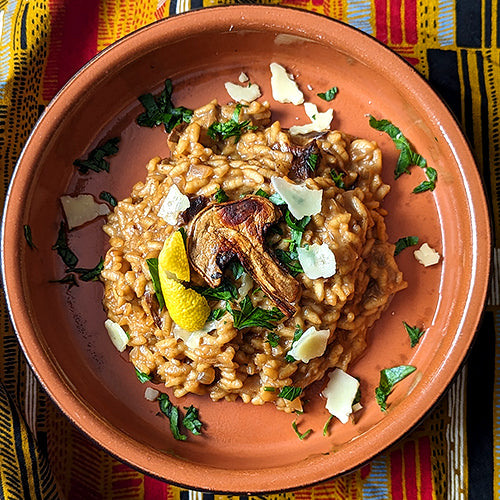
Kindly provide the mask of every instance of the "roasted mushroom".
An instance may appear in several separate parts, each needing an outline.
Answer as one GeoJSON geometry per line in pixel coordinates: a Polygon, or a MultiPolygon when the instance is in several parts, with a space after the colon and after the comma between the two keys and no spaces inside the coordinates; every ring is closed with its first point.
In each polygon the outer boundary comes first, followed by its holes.
{"type": "Polygon", "coordinates": [[[197,214],[191,223],[187,239],[188,256],[192,265],[212,288],[220,285],[224,266],[237,257],[246,270],[259,285],[266,294],[287,317],[292,316],[296,311],[295,303],[299,297],[299,283],[279,265],[266,250],[264,242],[265,232],[270,225],[278,221],[281,216],[280,210],[266,198],[250,195],[236,201],[211,204],[197,214]]]}

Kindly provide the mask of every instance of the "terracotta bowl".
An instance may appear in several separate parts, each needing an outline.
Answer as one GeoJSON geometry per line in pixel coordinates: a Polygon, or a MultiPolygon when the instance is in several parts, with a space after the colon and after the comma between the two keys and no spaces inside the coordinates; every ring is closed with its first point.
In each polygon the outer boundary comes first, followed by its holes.
{"type": "MultiPolygon", "coordinates": [[[[196,11],[152,24],[122,39],[98,55],[77,74],[50,103],[33,132],[21,156],[11,184],[3,220],[2,261],[6,293],[13,322],[26,355],[44,388],[68,418],[95,442],[134,467],[171,482],[197,489],[225,492],[262,492],[300,488],[349,471],[375,456],[414,427],[442,395],[465,358],[480,318],[488,282],[490,235],[487,208],[478,172],[466,141],[450,112],[428,85],[406,62],[375,40],[339,22],[298,10],[258,6],[235,6],[196,11]],[[175,104],[193,108],[215,98],[229,103],[223,82],[236,81],[242,71],[263,88],[263,98],[272,102],[273,116],[287,126],[306,121],[302,108],[273,102],[271,93],[269,63],[280,62],[294,75],[305,96],[322,110],[334,107],[333,128],[379,142],[384,155],[384,177],[393,187],[385,202],[390,241],[413,234],[443,255],[440,264],[426,268],[416,261],[410,248],[397,257],[409,286],[397,296],[370,334],[367,353],[352,366],[351,373],[362,379],[363,408],[351,424],[332,423],[328,437],[321,432],[328,415],[318,389],[308,392],[310,402],[303,416],[280,413],[273,405],[257,406],[241,403],[213,402],[207,397],[189,396],[175,404],[198,407],[205,426],[203,435],[180,442],[173,439],[166,419],[157,415],[159,406],[144,399],[144,391],[126,357],[113,347],[104,328],[101,282],[92,282],[73,287],[50,282],[63,276],[66,268],[53,248],[63,216],[58,198],[63,194],[112,192],[118,199],[128,196],[134,183],[146,177],[145,165],[152,156],[169,156],[164,128],[140,128],[134,121],[143,108],[137,99],[142,93],[159,91],[167,77],[173,80],[175,104]],[[394,181],[393,171],[399,153],[388,136],[369,127],[368,114],[393,121],[439,174],[435,191],[412,195],[412,188],[425,178],[420,168],[394,181]],[[119,153],[111,159],[110,171],[81,175],[72,164],[104,140],[120,135],[119,153]],[[395,388],[389,399],[388,412],[382,413],[373,396],[381,369],[401,364],[413,364],[418,370],[395,388]],[[427,327],[426,334],[417,347],[411,349],[401,321],[427,327]],[[339,94],[330,104],[315,95],[337,85],[339,94]],[[299,440],[291,425],[295,418],[301,431],[310,428],[314,431],[306,440],[299,440]],[[22,232],[29,224],[36,250],[29,247],[22,232]]],[[[70,233],[69,242],[84,267],[93,267],[107,247],[102,218],[70,233]]]]}

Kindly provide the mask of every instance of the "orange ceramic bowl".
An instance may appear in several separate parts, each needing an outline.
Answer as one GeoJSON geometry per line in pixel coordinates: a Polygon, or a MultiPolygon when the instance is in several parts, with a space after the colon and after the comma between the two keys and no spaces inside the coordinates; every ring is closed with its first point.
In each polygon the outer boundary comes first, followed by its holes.
{"type": "MultiPolygon", "coordinates": [[[[5,287],[13,323],[27,357],[45,390],[74,424],[112,454],[144,472],[191,488],[223,492],[262,492],[300,488],[352,470],[384,450],[417,424],[443,393],[466,357],[482,312],[489,274],[490,232],[486,201],[472,154],[453,116],[424,80],[406,62],[372,38],[341,23],[298,10],[259,6],[236,6],[199,10],[152,24],[120,40],[93,59],[62,89],[41,117],[22,154],[12,181],[4,213],[2,251],[5,287]],[[278,62],[294,74],[307,99],[335,110],[333,128],[379,142],[384,156],[384,177],[393,187],[385,202],[390,241],[413,234],[443,255],[440,264],[426,268],[416,262],[411,249],[399,254],[398,261],[410,286],[398,295],[370,333],[367,353],[351,367],[351,374],[361,378],[363,410],[356,415],[356,424],[332,423],[328,437],[321,432],[328,415],[318,389],[309,391],[307,411],[302,417],[278,412],[273,405],[254,406],[240,402],[213,402],[207,397],[189,396],[175,404],[197,406],[205,426],[203,435],[180,442],[173,439],[166,419],[158,416],[158,406],[144,399],[145,386],[138,382],[127,357],[114,349],[103,326],[102,285],[98,282],[85,283],[76,288],[50,282],[64,276],[64,266],[53,248],[62,217],[59,199],[62,194],[112,192],[119,200],[129,195],[132,185],[146,176],[145,166],[151,156],[169,156],[164,128],[144,129],[134,123],[142,108],[137,99],[142,93],[159,91],[167,77],[173,80],[175,104],[193,108],[213,98],[229,102],[223,82],[236,81],[242,71],[263,88],[263,97],[272,103],[273,117],[287,127],[305,116],[299,107],[272,102],[269,63],[278,62]],[[394,122],[439,174],[436,190],[416,195],[410,192],[425,176],[419,168],[395,181],[392,174],[399,153],[388,136],[369,127],[368,114],[394,122]],[[104,139],[121,136],[119,153],[111,159],[110,173],[81,174],[71,165],[104,139]],[[415,374],[399,384],[390,396],[388,413],[382,413],[373,396],[381,369],[405,363],[417,367],[415,374]],[[401,322],[426,326],[426,334],[417,347],[411,349],[401,322]],[[338,97],[328,104],[315,95],[337,85],[338,97]],[[291,425],[295,418],[301,431],[310,428],[314,431],[306,440],[299,440],[291,425]],[[23,225],[30,225],[36,250],[29,248],[23,235],[23,225]]],[[[69,239],[82,267],[93,267],[108,246],[100,219],[70,233],[69,239]]]]}

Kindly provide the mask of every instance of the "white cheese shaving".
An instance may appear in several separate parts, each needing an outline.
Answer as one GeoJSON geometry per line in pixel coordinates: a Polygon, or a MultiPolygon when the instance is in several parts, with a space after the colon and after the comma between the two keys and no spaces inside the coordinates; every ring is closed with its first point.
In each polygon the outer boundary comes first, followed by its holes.
{"type": "Polygon", "coordinates": [[[144,397],[149,401],[155,401],[158,397],[160,393],[159,391],[150,387],[147,387],[145,390],[144,397]]]}
{"type": "Polygon", "coordinates": [[[270,63],[272,95],[275,100],[282,103],[292,103],[295,105],[303,104],[304,98],[303,94],[298,87],[296,82],[289,75],[284,67],[277,63],[270,63]]]}
{"type": "Polygon", "coordinates": [[[177,219],[180,213],[189,208],[190,204],[189,198],[186,195],[182,194],[177,185],[173,184],[170,188],[168,193],[163,202],[158,212],[158,216],[164,219],[168,224],[173,225],[177,224],[177,219]]]}
{"type": "Polygon", "coordinates": [[[241,299],[242,298],[246,296],[253,286],[254,282],[252,278],[249,274],[245,272],[242,276],[241,279],[241,284],[239,288],[238,289],[238,295],[241,299]]]}
{"type": "Polygon", "coordinates": [[[61,202],[69,229],[72,229],[92,220],[100,216],[109,214],[110,210],[106,204],[97,203],[92,195],[88,194],[80,194],[82,195],[73,196],[65,195],[60,197],[61,202]]]}
{"type": "Polygon", "coordinates": [[[251,83],[247,86],[242,86],[235,84],[231,82],[227,82],[223,85],[225,85],[226,90],[233,101],[238,102],[242,102],[249,103],[259,98],[262,94],[259,86],[255,83],[251,83]]]}
{"type": "Polygon", "coordinates": [[[240,83],[244,83],[248,81],[249,79],[249,77],[243,72],[241,72],[238,79],[240,83]]]}
{"type": "Polygon", "coordinates": [[[307,277],[311,279],[324,278],[328,278],[334,275],[336,271],[336,259],[334,254],[326,243],[320,245],[315,243],[306,247],[300,247],[297,249],[298,255],[298,259],[307,277]]]}
{"type": "Polygon", "coordinates": [[[352,406],[359,387],[359,381],[342,370],[337,368],[328,375],[330,379],[323,392],[323,396],[327,398],[326,405],[326,409],[343,423],[347,423],[353,410],[352,406]]]}
{"type": "Polygon", "coordinates": [[[207,322],[202,329],[194,331],[189,331],[182,328],[175,323],[172,332],[173,336],[177,339],[181,339],[190,349],[194,349],[199,348],[202,337],[206,335],[217,327],[218,321],[213,320],[207,322]]]}
{"type": "Polygon", "coordinates": [[[304,184],[293,184],[280,177],[271,177],[271,184],[275,190],[287,204],[290,211],[295,218],[299,220],[306,216],[310,216],[318,214],[321,210],[322,197],[323,191],[310,189],[304,184]]]}
{"type": "Polygon", "coordinates": [[[437,264],[440,259],[440,254],[426,243],[424,243],[419,249],[414,251],[414,255],[418,262],[426,267],[437,264]]]}
{"type": "Polygon", "coordinates": [[[313,132],[323,132],[329,130],[331,122],[333,118],[333,109],[329,109],[323,113],[319,112],[316,105],[312,103],[307,102],[303,104],[307,116],[311,119],[311,123],[304,125],[299,125],[290,127],[289,131],[291,135],[307,134],[313,132]]]}
{"type": "Polygon", "coordinates": [[[107,319],[104,324],[109,336],[111,341],[116,348],[119,352],[123,352],[126,348],[128,341],[128,337],[126,333],[121,326],[117,323],[109,319],[107,319]]]}
{"type": "Polygon", "coordinates": [[[292,347],[287,354],[291,356],[296,360],[307,363],[312,359],[323,355],[325,351],[330,334],[329,330],[318,330],[314,327],[311,327],[306,330],[298,340],[293,343],[292,347]]]}

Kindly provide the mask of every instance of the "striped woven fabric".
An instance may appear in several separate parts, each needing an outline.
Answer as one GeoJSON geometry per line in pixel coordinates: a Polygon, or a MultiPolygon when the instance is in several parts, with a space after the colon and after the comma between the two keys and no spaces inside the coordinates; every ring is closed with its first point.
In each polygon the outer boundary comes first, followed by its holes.
{"type": "MultiPolygon", "coordinates": [[[[308,500],[331,499],[423,499],[500,498],[500,353],[497,340],[500,334],[500,110],[500,50],[499,2],[495,0],[275,0],[257,0],[249,3],[279,4],[313,11],[348,23],[383,41],[416,67],[444,97],[457,116],[472,145],[491,205],[495,245],[491,292],[480,334],[468,362],[440,403],[413,433],[359,470],[326,483],[299,491],[265,496],[233,497],[187,491],[144,475],[119,462],[95,446],[70,425],[40,387],[26,363],[9,322],[6,304],[1,300],[0,354],[0,499],[58,498],[77,499],[241,499],[252,498],[308,500]]],[[[156,20],[192,9],[238,2],[228,0],[0,0],[0,155],[3,167],[3,181],[0,188],[3,198],[17,158],[41,111],[71,75],[100,50],[132,31],[156,20]]]]}

